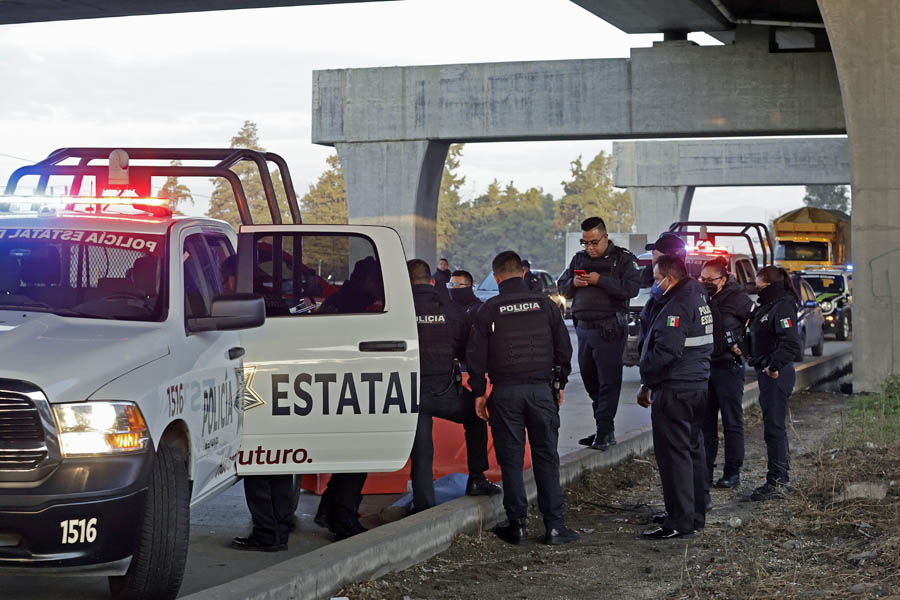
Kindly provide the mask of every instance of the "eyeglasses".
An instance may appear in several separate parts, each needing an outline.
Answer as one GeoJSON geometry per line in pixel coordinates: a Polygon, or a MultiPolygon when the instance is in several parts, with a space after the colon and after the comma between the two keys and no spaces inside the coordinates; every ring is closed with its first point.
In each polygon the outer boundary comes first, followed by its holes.
{"type": "Polygon", "coordinates": [[[710,278],[705,278],[701,277],[699,278],[700,282],[705,283],[714,283],[720,279],[721,279],[725,276],[718,276],[720,277],[710,278]]]}
{"type": "Polygon", "coordinates": [[[580,242],[581,246],[588,247],[595,247],[599,246],[602,241],[602,237],[601,239],[595,240],[588,240],[580,239],[580,242]]]}
{"type": "Polygon", "coordinates": [[[459,282],[450,282],[446,283],[446,288],[462,288],[471,287],[471,284],[459,282]]]}

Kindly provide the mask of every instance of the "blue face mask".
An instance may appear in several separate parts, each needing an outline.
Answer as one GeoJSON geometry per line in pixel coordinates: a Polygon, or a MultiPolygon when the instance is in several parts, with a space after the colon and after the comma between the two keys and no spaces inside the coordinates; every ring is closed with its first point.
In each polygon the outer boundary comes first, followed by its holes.
{"type": "Polygon", "coordinates": [[[657,301],[661,300],[664,294],[664,290],[660,287],[658,282],[654,282],[650,289],[650,293],[651,297],[657,301]]]}

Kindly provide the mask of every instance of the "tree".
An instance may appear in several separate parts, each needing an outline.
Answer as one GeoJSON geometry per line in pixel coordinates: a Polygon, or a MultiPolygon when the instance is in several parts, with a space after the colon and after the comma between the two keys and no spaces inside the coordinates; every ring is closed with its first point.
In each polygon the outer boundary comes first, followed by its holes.
{"type": "Polygon", "coordinates": [[[563,232],[576,230],[582,220],[590,216],[600,216],[605,222],[609,232],[630,232],[634,222],[633,208],[627,191],[615,189],[612,184],[612,157],[601,151],[585,168],[580,156],[571,163],[571,180],[562,182],[564,189],[564,195],[557,204],[554,225],[557,231],[563,232]]]}
{"type": "MultiPolygon", "coordinates": [[[[178,214],[183,214],[179,208],[185,203],[194,204],[194,200],[190,190],[186,185],[180,184],[177,177],[168,176],[158,195],[159,197],[170,201],[173,213],[178,214]]],[[[178,167],[182,166],[182,162],[178,160],[172,160],[169,166],[178,167]]]]}
{"type": "MultiPolygon", "coordinates": [[[[248,203],[251,217],[254,223],[262,224],[271,223],[272,219],[257,166],[251,161],[242,161],[231,168],[241,181],[248,203]]],[[[230,184],[222,178],[216,178],[211,180],[215,187],[211,197],[208,216],[226,221],[237,227],[242,223],[230,184]]],[[[231,138],[230,148],[245,148],[265,152],[259,141],[257,125],[247,119],[243,124],[237,134],[231,138]]],[[[281,211],[283,221],[290,222],[290,214],[280,174],[276,169],[271,175],[277,201],[281,211]]]]}
{"type": "Polygon", "coordinates": [[[837,210],[849,214],[850,212],[850,199],[847,186],[841,185],[807,185],[806,192],[803,201],[806,206],[831,210],[837,210]]]}
{"type": "Polygon", "coordinates": [[[460,216],[460,191],[465,182],[465,177],[457,174],[463,153],[464,144],[454,144],[450,147],[445,161],[439,194],[437,213],[437,248],[439,256],[445,256],[452,249],[448,246],[455,236],[460,216]]]}
{"type": "Polygon", "coordinates": [[[348,223],[347,197],[338,154],[333,154],[326,159],[328,167],[319,177],[318,181],[314,185],[310,185],[308,193],[300,200],[301,212],[304,223],[341,224],[348,223]]]}

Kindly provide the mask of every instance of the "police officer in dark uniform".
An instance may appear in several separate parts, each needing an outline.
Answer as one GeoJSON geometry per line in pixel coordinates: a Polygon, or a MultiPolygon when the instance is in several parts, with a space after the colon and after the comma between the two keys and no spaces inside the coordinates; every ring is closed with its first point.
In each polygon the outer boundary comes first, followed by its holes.
{"type": "Polygon", "coordinates": [[[413,259],[407,262],[416,313],[420,352],[421,386],[417,428],[411,455],[411,476],[413,492],[413,510],[418,513],[435,505],[433,478],[433,455],[434,451],[432,435],[433,416],[464,424],[469,476],[465,494],[475,496],[500,494],[501,489],[487,480],[483,473],[488,469],[487,424],[475,414],[474,395],[460,385],[459,363],[464,357],[470,327],[467,313],[446,296],[438,293],[431,277],[429,265],[422,259],[413,259]]]}
{"type": "Polygon", "coordinates": [[[525,273],[523,278],[529,290],[534,292],[538,292],[542,291],[542,286],[538,278],[531,270],[531,265],[529,260],[523,260],[523,266],[525,269],[525,273]]]}
{"type": "Polygon", "coordinates": [[[451,272],[449,268],[449,261],[445,258],[439,258],[438,267],[435,271],[432,276],[435,282],[436,289],[442,294],[446,293],[446,285],[450,280],[451,276],[451,272]]]}
{"type": "Polygon", "coordinates": [[[704,445],[709,477],[712,482],[718,446],[718,415],[721,411],[724,434],[724,475],[714,484],[720,488],[734,488],[740,485],[740,473],[744,458],[743,396],[744,382],[744,369],[739,345],[744,341],[747,322],[754,306],[753,302],[739,283],[728,273],[726,260],[720,257],[707,262],[701,271],[700,280],[706,288],[714,326],[714,345],[710,363],[707,410],[703,424],[704,445]]]}
{"type": "Polygon", "coordinates": [[[463,308],[471,317],[483,302],[474,294],[473,285],[474,281],[472,275],[468,271],[462,270],[457,270],[452,272],[448,286],[449,296],[452,301],[463,308]]]}
{"type": "Polygon", "coordinates": [[[655,454],[662,483],[666,513],[659,515],[660,526],[643,532],[646,539],[669,539],[691,534],[705,526],[706,500],[708,484],[701,429],[706,403],[710,356],[713,348],[713,324],[704,289],[699,282],[688,277],[684,263],[678,256],[660,256],[654,268],[654,277],[663,293],[649,316],[647,334],[639,345],[642,388],[637,400],[642,407],[650,406],[655,454]]]}
{"type": "Polygon", "coordinates": [[[559,309],[545,295],[529,291],[523,279],[524,271],[520,257],[513,251],[498,254],[492,264],[493,274],[499,285],[499,295],[485,302],[476,314],[466,353],[472,390],[476,397],[476,412],[487,421],[489,411],[495,451],[502,472],[504,503],[509,522],[495,532],[508,543],[519,544],[527,537],[526,520],[528,503],[524,485],[523,470],[526,429],[531,449],[533,469],[538,491],[538,506],[544,518],[545,533],[540,540],[548,544],[561,544],[575,541],[579,535],[564,525],[564,506],[559,477],[559,459],[557,451],[559,420],[559,406],[562,402],[562,392],[571,369],[571,343],[559,309]],[[489,373],[493,387],[488,401],[485,396],[486,386],[485,373],[489,373]]]}
{"type": "Polygon", "coordinates": [[[755,281],[760,290],[757,307],[752,314],[748,327],[749,364],[756,369],[759,388],[759,401],[762,412],[768,460],[768,470],[765,484],[755,489],[750,496],[752,500],[765,500],[781,498],[789,491],[789,452],[786,425],[788,400],[795,383],[795,373],[792,360],[802,347],[797,328],[797,313],[799,296],[787,272],[780,267],[768,266],[759,270],[755,281]]]}
{"type": "Polygon", "coordinates": [[[573,300],[572,313],[578,339],[578,359],[582,379],[592,403],[597,432],[579,440],[580,444],[604,451],[615,444],[614,425],[622,383],[623,355],[627,333],[626,315],[629,300],[638,294],[640,287],[640,275],[634,255],[610,242],[603,219],[592,216],[581,223],[583,233],[581,243],[586,249],[577,253],[558,281],[559,290],[562,295],[573,300]]]}
{"type": "MultiPolygon", "coordinates": [[[[368,530],[359,522],[359,509],[362,499],[362,492],[368,473],[336,473],[331,476],[321,497],[319,506],[314,521],[317,525],[327,528],[334,536],[336,540],[341,540],[368,530]]],[[[356,262],[349,278],[336,293],[326,299],[316,312],[325,314],[366,312],[367,308],[384,296],[381,269],[377,261],[371,256],[356,262]]]]}

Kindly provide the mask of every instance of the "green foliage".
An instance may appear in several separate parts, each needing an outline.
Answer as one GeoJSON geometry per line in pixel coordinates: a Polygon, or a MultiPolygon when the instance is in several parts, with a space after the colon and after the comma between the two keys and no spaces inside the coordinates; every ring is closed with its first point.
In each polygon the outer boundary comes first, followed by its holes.
{"type": "Polygon", "coordinates": [[[879,393],[853,395],[848,402],[847,410],[843,415],[841,427],[834,435],[832,442],[842,447],[864,446],[869,443],[881,446],[900,444],[900,377],[893,376],[887,379],[879,393]]]}
{"type": "Polygon", "coordinates": [[[347,197],[339,159],[335,153],[326,159],[328,167],[319,177],[318,181],[309,187],[307,194],[300,201],[301,213],[304,224],[346,224],[348,219],[347,197]]]}
{"type": "Polygon", "coordinates": [[[843,185],[807,185],[806,192],[803,201],[806,206],[823,209],[836,210],[849,214],[850,212],[850,199],[847,186],[843,185]]]}
{"type": "Polygon", "coordinates": [[[581,221],[590,216],[600,216],[605,222],[609,232],[631,232],[634,222],[634,216],[631,202],[627,191],[617,190],[612,185],[612,157],[602,151],[584,168],[581,156],[571,162],[571,180],[563,181],[564,193],[557,206],[554,224],[557,231],[577,231],[581,221]]]}
{"type": "MultiPolygon", "coordinates": [[[[259,172],[255,164],[250,161],[243,161],[231,168],[239,177],[249,204],[251,217],[256,224],[266,224],[272,221],[259,172]]],[[[229,183],[222,178],[211,179],[215,187],[213,191],[207,216],[227,221],[237,228],[241,223],[236,201],[229,183]]],[[[237,134],[231,138],[230,148],[246,148],[261,151],[266,151],[259,143],[257,125],[249,120],[244,122],[237,134]]],[[[276,169],[271,175],[283,222],[290,222],[290,214],[280,174],[276,169]]]]}
{"type": "MultiPolygon", "coordinates": [[[[158,194],[159,198],[169,199],[174,214],[183,214],[180,209],[185,203],[194,204],[194,199],[188,186],[179,183],[178,177],[167,177],[165,183],[158,194]]],[[[182,166],[182,162],[178,160],[172,160],[169,166],[178,167],[182,166]]]]}

